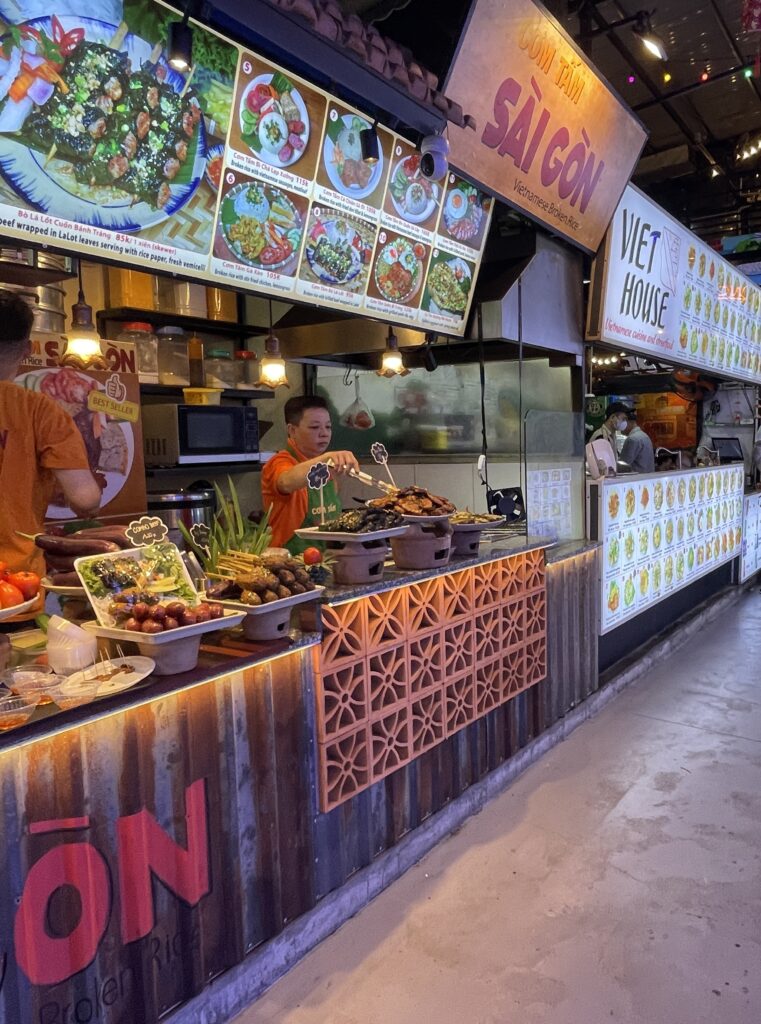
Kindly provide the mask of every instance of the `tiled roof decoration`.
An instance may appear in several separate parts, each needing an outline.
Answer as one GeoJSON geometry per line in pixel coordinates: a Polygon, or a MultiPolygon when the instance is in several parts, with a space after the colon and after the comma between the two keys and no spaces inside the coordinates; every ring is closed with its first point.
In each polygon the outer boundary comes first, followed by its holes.
{"type": "Polygon", "coordinates": [[[314,32],[334,44],[340,45],[366,63],[378,73],[407,91],[420,102],[436,108],[450,122],[459,127],[477,128],[474,118],[464,113],[461,106],[438,90],[438,77],[419,64],[408,49],[383,36],[374,26],[366,24],[355,14],[345,14],[335,0],[268,0],[272,5],[305,21],[314,32]]]}

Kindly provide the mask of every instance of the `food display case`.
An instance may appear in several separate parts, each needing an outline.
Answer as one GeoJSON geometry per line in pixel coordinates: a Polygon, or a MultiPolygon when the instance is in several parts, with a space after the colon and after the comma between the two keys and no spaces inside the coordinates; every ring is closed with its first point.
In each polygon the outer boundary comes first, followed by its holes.
{"type": "Polygon", "coordinates": [[[729,466],[651,475],[634,475],[608,479],[589,485],[590,535],[603,543],[600,633],[606,633],[739,555],[741,550],[743,518],[743,467],[729,466]]]}

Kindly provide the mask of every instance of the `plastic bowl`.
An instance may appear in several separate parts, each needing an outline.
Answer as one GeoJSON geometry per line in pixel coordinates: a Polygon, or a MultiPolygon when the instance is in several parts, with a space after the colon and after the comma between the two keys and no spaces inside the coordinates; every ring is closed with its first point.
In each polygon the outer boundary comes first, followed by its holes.
{"type": "Polygon", "coordinates": [[[207,388],[203,387],[189,388],[183,388],[184,403],[191,405],[220,405],[221,396],[224,389],[216,388],[207,388]]]}
{"type": "Polygon", "coordinates": [[[4,672],[0,678],[0,682],[15,695],[22,696],[26,691],[38,689],[45,686],[57,685],[57,680],[50,666],[31,664],[17,666],[4,672]]]}
{"type": "Polygon", "coordinates": [[[21,697],[11,696],[0,698],[0,733],[24,725],[35,710],[36,704],[32,703],[21,697]]]}

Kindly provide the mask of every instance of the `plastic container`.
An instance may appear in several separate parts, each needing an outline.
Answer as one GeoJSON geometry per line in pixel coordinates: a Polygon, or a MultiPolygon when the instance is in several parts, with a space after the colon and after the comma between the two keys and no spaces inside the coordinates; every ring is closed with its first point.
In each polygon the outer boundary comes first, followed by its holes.
{"type": "Polygon", "coordinates": [[[158,383],[159,379],[158,360],[158,338],[149,322],[126,322],[116,340],[133,344],[135,348],[137,369],[139,380],[143,383],[158,383]]]}
{"type": "Polygon", "coordinates": [[[128,269],[121,269],[110,267],[107,271],[107,303],[110,308],[131,307],[142,310],[151,310],[158,307],[154,305],[154,281],[153,276],[147,273],[128,269]]]}
{"type": "Polygon", "coordinates": [[[153,295],[153,306],[155,310],[165,313],[172,313],[177,312],[175,305],[176,304],[174,282],[171,278],[160,275],[153,275],[152,281],[153,295]]]}
{"type": "Polygon", "coordinates": [[[219,388],[197,387],[191,387],[187,388],[183,388],[184,404],[209,406],[212,405],[220,405],[223,389],[219,388]]]}
{"type": "Polygon", "coordinates": [[[174,286],[175,302],[175,312],[182,315],[193,316],[205,318],[207,314],[206,289],[204,285],[185,281],[177,281],[174,286]]]}
{"type": "Polygon", "coordinates": [[[236,386],[241,389],[250,389],[255,387],[258,377],[258,361],[255,353],[247,350],[237,350],[235,353],[235,361],[239,368],[236,386]]]}
{"type": "Polygon", "coordinates": [[[238,321],[237,304],[237,297],[234,292],[218,288],[206,287],[206,305],[208,318],[212,320],[230,322],[234,323],[238,321]]]}
{"type": "Polygon", "coordinates": [[[178,386],[189,386],[189,362],[187,338],[181,327],[167,326],[157,331],[159,341],[158,348],[158,369],[159,383],[163,385],[178,386]]]}
{"type": "Polygon", "coordinates": [[[206,386],[225,389],[236,387],[237,374],[234,362],[229,352],[224,349],[215,349],[208,352],[204,362],[206,381],[206,386]]]}

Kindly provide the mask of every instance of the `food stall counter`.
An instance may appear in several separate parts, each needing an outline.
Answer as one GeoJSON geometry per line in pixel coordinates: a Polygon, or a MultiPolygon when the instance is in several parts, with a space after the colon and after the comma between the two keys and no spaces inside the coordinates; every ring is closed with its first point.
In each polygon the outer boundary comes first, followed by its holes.
{"type": "Polygon", "coordinates": [[[743,466],[729,465],[647,475],[631,474],[588,483],[590,536],[602,542],[601,578],[601,635],[609,632],[740,555],[742,540],[744,476],[743,466]]]}

